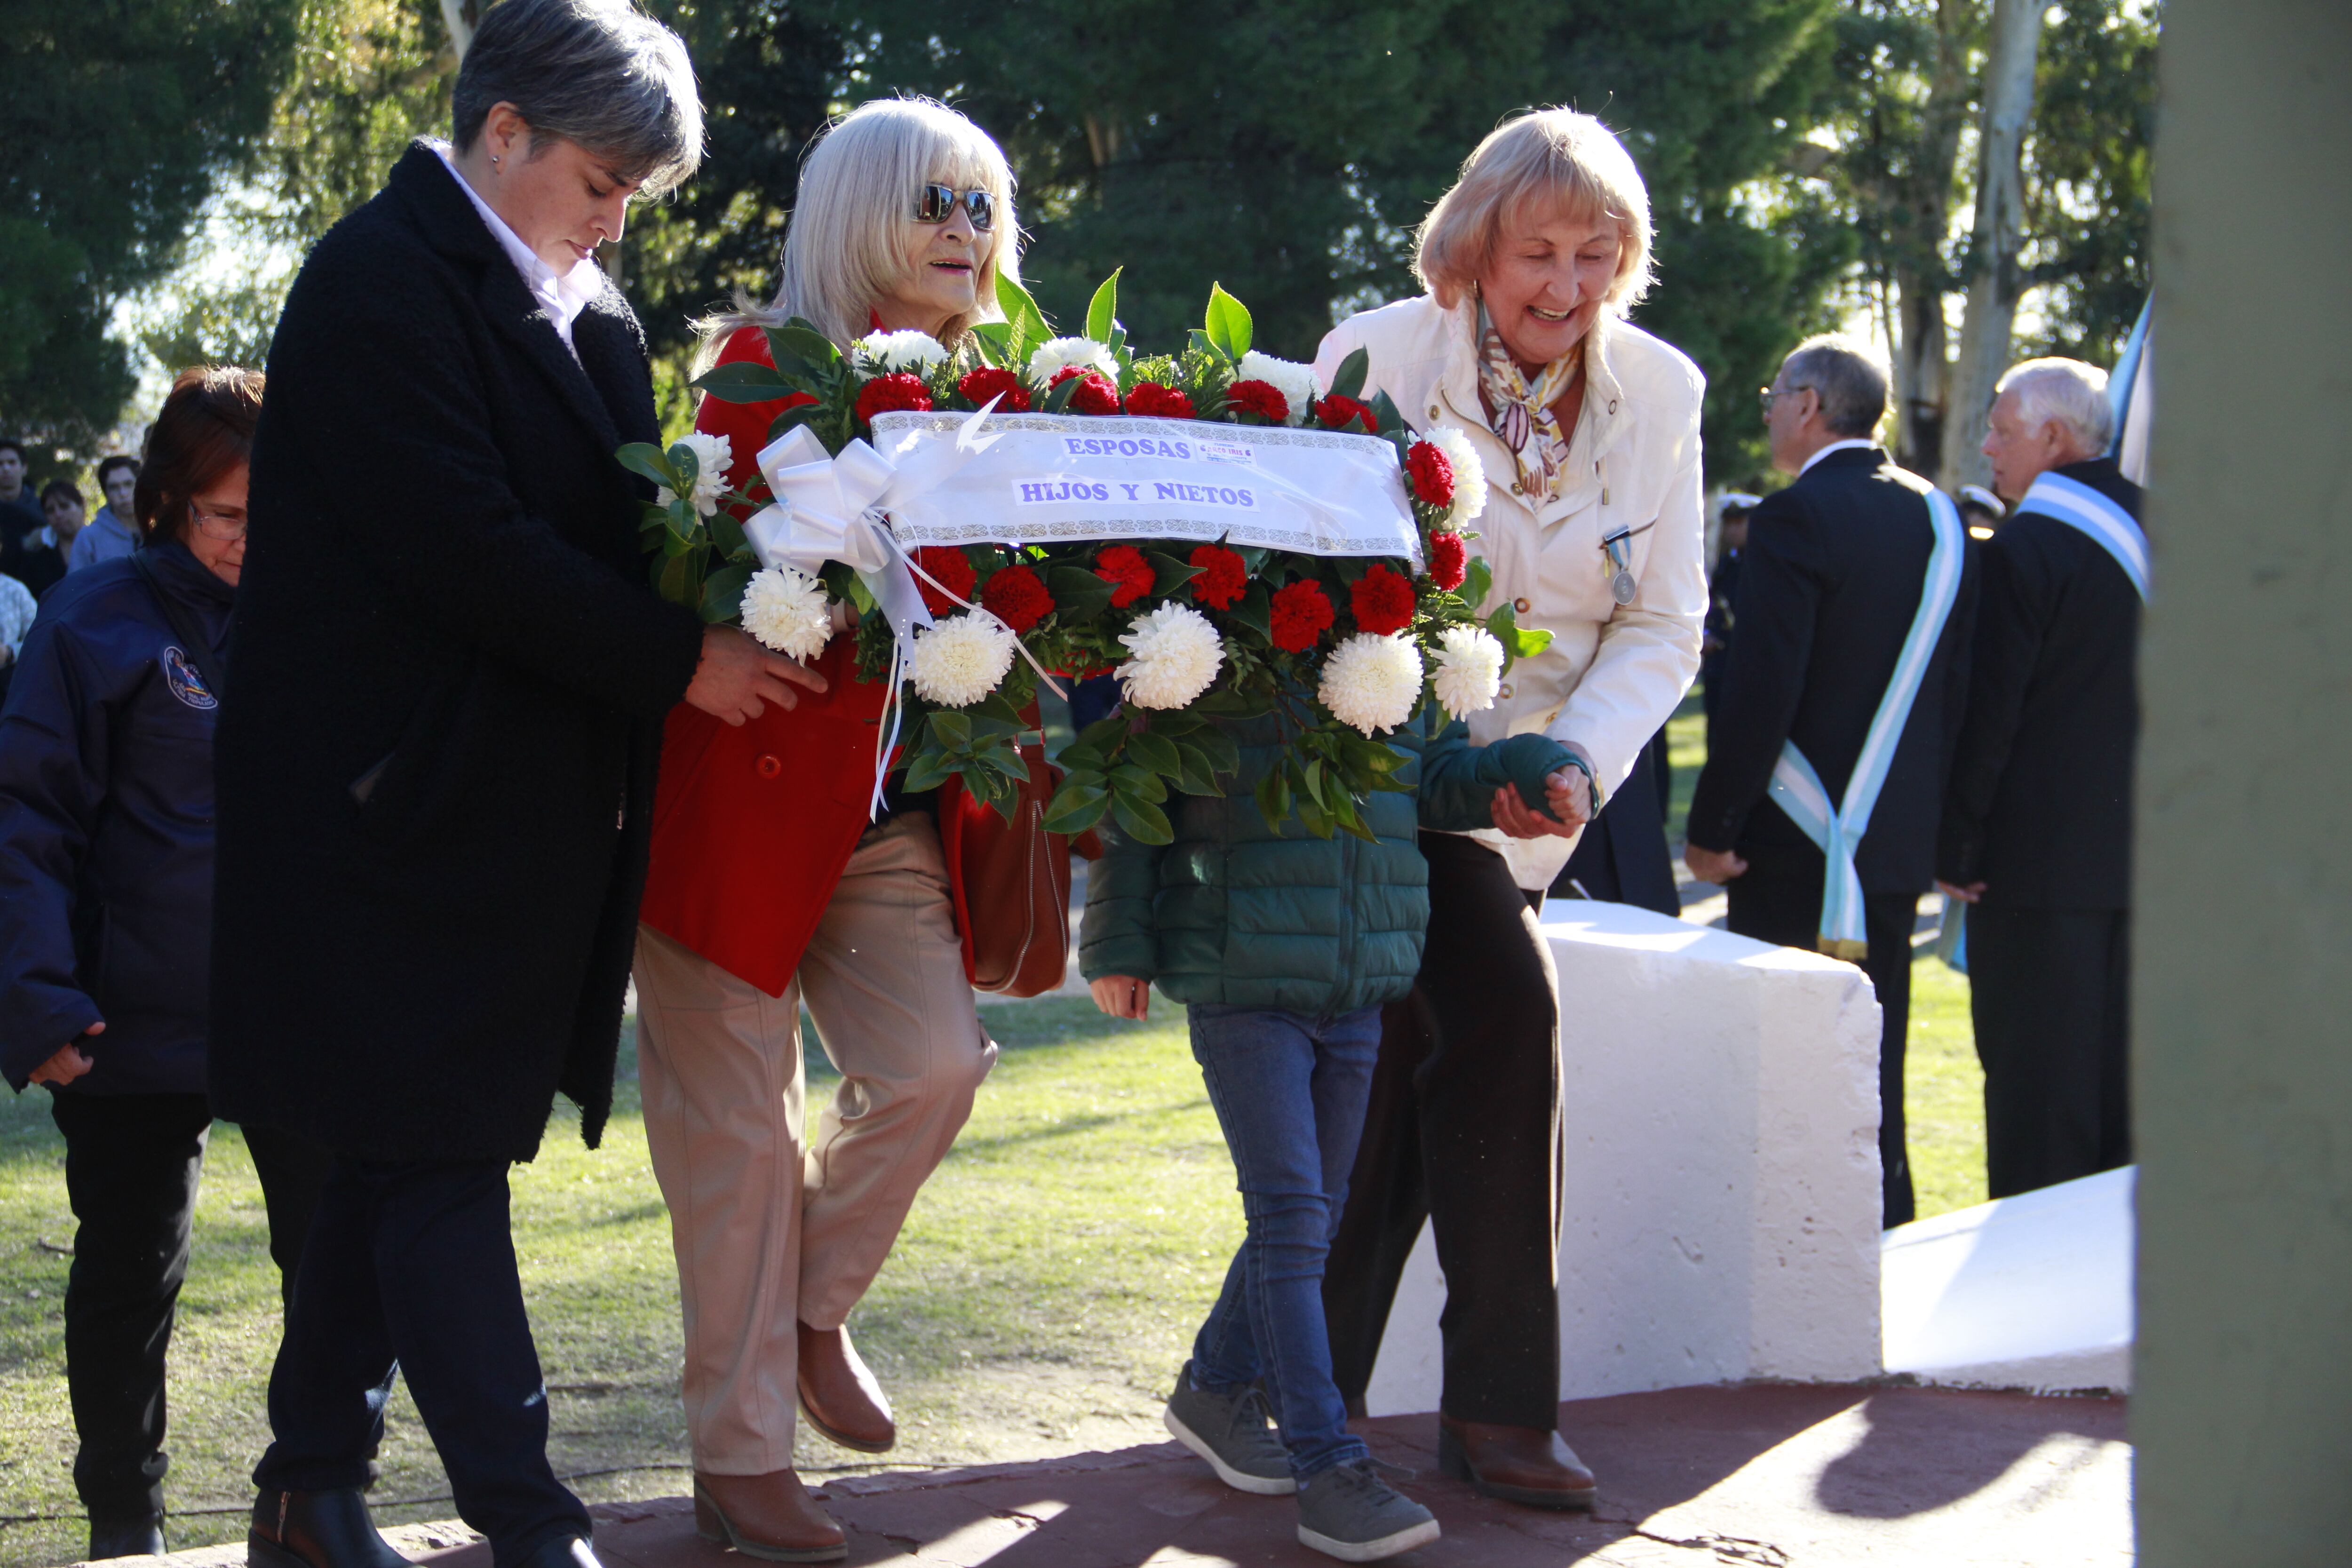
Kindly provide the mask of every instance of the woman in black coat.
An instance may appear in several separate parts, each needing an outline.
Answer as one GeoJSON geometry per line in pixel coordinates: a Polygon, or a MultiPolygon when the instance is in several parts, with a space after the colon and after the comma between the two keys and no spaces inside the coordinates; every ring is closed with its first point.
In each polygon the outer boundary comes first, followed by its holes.
{"type": "MultiPolygon", "coordinates": [[[[191,1216],[213,1113],[206,1096],[206,973],[214,854],[213,731],[247,525],[247,463],[264,380],[251,370],[194,369],[179,377],[151,433],[139,493],[146,548],[61,582],[29,635],[0,727],[0,1068],[16,1089],[46,1083],[67,1149],[66,1186],[79,1223],[65,1307],[68,1377],[79,1446],[74,1479],[90,1521],[90,1559],[162,1552],[165,1356],[189,1255],[191,1216]]],[[[325,1165],[322,1154],[284,1132],[257,1126],[247,1136],[268,1205],[271,1251],[289,1291],[325,1165]]]]}
{"type": "Polygon", "coordinates": [[[257,1568],[320,1568],[387,1561],[359,1494],[396,1362],[435,1438],[462,1517],[489,1538],[499,1568],[543,1568],[585,1556],[588,1517],[545,1461],[546,1408],[507,1224],[507,1166],[534,1155],[559,1089],[577,1102],[592,1146],[606,1120],[664,716],[681,699],[737,722],[814,677],[652,594],[637,542],[646,489],[614,461],[616,447],[658,435],[641,330],[592,253],[621,235],[626,202],[684,180],[698,160],[701,121],[690,66],[676,36],[629,9],[591,0],[509,0],[487,13],[455,84],[455,146],[413,146],[378,195],[320,240],[297,279],[272,342],[272,399],[255,447],[252,547],[234,627],[239,678],[221,720],[213,1089],[226,1115],[315,1138],[335,1154],[274,1377],[249,1555],[257,1568]]]}

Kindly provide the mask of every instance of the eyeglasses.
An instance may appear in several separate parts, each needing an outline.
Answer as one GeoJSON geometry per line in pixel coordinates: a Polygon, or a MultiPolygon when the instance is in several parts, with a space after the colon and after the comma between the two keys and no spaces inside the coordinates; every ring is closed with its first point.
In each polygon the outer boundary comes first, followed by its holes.
{"type": "Polygon", "coordinates": [[[1802,385],[1796,385],[1782,389],[1763,388],[1759,391],[1761,412],[1764,418],[1769,420],[1777,397],[1784,395],[1793,395],[1797,393],[1814,389],[1802,385]]]}
{"type": "Polygon", "coordinates": [[[929,184],[920,188],[914,217],[919,223],[937,225],[949,221],[960,205],[975,231],[985,233],[992,229],[994,198],[988,190],[976,188],[961,192],[944,184],[929,184]]]}
{"type": "Polygon", "coordinates": [[[200,510],[192,504],[190,508],[191,515],[198,530],[208,538],[221,543],[233,543],[247,538],[247,520],[244,518],[229,518],[200,510]]]}

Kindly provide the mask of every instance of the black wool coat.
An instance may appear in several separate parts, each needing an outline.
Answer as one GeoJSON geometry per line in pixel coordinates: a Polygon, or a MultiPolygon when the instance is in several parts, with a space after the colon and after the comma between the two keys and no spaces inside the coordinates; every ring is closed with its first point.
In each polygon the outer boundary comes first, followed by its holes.
{"type": "Polygon", "coordinates": [[[576,361],[448,169],[422,143],[410,149],[378,195],[329,233],[302,267],[276,332],[253,458],[250,536],[232,630],[233,670],[216,737],[219,818],[212,996],[211,1095],[223,1118],[285,1129],[358,1159],[525,1159],[535,1153],[558,1089],[578,1102],[592,1147],[605,1120],[646,849],[662,720],[689,684],[701,646],[697,618],[650,592],[637,541],[645,487],[614,461],[622,442],[658,438],[639,324],[611,284],[575,321],[576,361]]]}
{"type": "MultiPolygon", "coordinates": [[[[1751,514],[1708,760],[1694,792],[1688,841],[1712,850],[1737,849],[1756,876],[1811,875],[1822,865],[1822,854],[1766,793],[1784,742],[1794,740],[1836,802],[1843,795],[1916,616],[1934,542],[1926,480],[1895,465],[1883,450],[1851,448],[1827,455],[1793,483],[1768,497],[1751,514]]],[[[1965,706],[1978,570],[1971,551],[1958,592],[1919,689],[1855,859],[1865,893],[1924,893],[1933,883],[1937,827],[1955,738],[1965,706]]]]}
{"type": "MultiPolygon", "coordinates": [[[[2136,668],[2143,604],[2126,572],[2106,551],[2079,529],[2029,509],[2021,510],[1981,547],[1985,573],[1967,716],[1958,742],[1941,834],[1939,876],[1957,886],[1985,882],[1984,904],[2018,909],[2111,910],[2129,908],[2134,766],[2140,712],[2136,668]]],[[[2103,458],[2055,470],[2113,499],[2137,521],[2143,492],[2103,458]]]]}

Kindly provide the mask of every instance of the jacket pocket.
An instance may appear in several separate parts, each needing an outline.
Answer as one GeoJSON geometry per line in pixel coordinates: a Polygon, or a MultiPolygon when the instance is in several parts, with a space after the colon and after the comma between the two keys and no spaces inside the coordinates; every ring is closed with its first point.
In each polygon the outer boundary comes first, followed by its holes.
{"type": "Polygon", "coordinates": [[[455,731],[473,679],[470,660],[467,667],[429,689],[407,718],[393,748],[344,785],[352,805],[354,827],[361,837],[380,844],[393,844],[408,836],[427,811],[429,795],[444,793],[435,774],[454,749],[455,731]]]}

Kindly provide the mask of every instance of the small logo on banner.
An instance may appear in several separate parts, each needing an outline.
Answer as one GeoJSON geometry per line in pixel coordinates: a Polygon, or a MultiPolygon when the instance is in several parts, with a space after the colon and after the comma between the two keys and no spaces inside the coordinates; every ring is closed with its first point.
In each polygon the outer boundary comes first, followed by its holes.
{"type": "Polygon", "coordinates": [[[218,707],[217,700],[179,647],[167,645],[160,659],[169,689],[176,699],[188,707],[200,710],[213,710],[218,707]]]}

